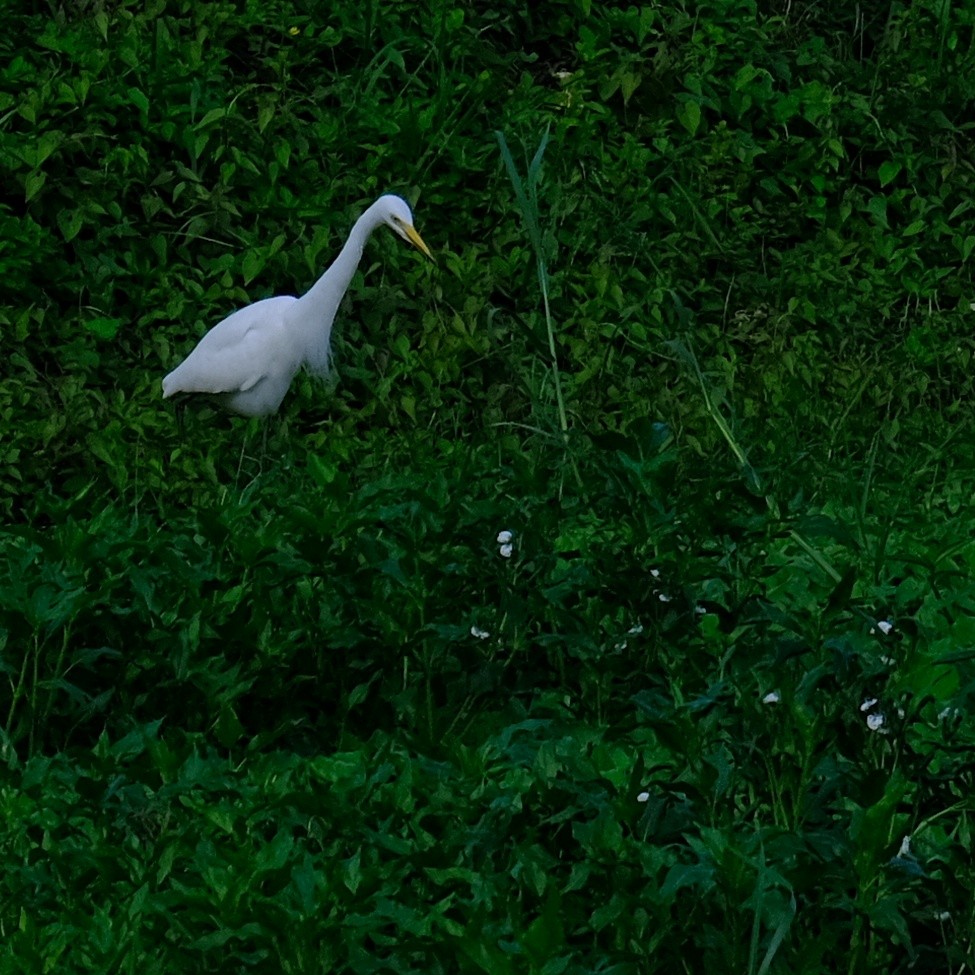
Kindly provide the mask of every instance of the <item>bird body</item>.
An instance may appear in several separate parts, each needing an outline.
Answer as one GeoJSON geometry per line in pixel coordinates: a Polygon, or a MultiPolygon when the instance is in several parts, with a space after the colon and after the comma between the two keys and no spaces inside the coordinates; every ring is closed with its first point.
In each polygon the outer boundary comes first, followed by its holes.
{"type": "Polygon", "coordinates": [[[297,300],[292,296],[281,296],[262,300],[236,311],[205,334],[191,354],[163,380],[164,398],[177,393],[206,393],[230,411],[249,416],[264,416],[277,411],[294,377],[303,364],[301,350],[288,334],[287,312],[297,300]]]}
{"type": "Polygon", "coordinates": [[[277,411],[297,371],[303,367],[320,378],[328,374],[331,330],[336,311],[359,264],[366,241],[374,230],[385,224],[432,259],[432,255],[412,225],[412,213],[401,198],[389,195],[381,197],[357,220],[339,256],[303,297],[281,296],[261,300],[236,311],[209,330],[185,360],[162,380],[164,399],[177,394],[206,394],[230,411],[246,416],[266,416],[277,411]]]}

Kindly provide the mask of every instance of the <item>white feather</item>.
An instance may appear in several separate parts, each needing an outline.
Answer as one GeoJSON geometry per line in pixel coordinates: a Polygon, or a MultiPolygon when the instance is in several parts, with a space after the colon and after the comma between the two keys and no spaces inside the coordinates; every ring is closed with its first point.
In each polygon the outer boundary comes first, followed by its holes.
{"type": "Polygon", "coordinates": [[[299,369],[304,367],[319,378],[328,375],[332,323],[339,305],[361,259],[365,244],[374,229],[385,223],[429,257],[430,253],[412,225],[412,214],[407,204],[396,196],[382,196],[358,219],[337,259],[301,299],[290,296],[269,297],[234,312],[207,332],[186,359],[162,380],[164,399],[180,393],[209,395],[227,409],[246,416],[264,416],[277,411],[299,369]]]}

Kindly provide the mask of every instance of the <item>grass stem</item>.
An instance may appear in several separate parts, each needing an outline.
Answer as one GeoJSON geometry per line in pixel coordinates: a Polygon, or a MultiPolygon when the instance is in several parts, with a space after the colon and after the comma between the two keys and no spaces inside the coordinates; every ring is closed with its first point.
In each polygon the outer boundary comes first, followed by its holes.
{"type": "MultiPolygon", "coordinates": [[[[549,141],[549,134],[547,129],[527,170],[526,180],[522,180],[503,133],[497,130],[496,135],[502,156],[527,228],[536,259],[536,270],[542,297],[550,365],[555,391],[559,423],[564,449],[569,450],[569,425],[558,360],[554,323],[551,311],[549,293],[549,277],[542,237],[538,201],[538,187],[544,153],[549,141]]],[[[577,482],[581,487],[581,479],[575,460],[570,458],[577,482]]]]}

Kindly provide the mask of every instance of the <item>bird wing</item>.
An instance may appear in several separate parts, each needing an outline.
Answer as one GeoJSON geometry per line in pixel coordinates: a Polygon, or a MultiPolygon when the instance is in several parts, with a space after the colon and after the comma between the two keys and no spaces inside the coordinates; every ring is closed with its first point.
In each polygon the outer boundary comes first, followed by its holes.
{"type": "Polygon", "coordinates": [[[293,376],[300,365],[300,356],[289,339],[284,321],[286,309],[298,299],[290,296],[279,296],[259,301],[233,313],[208,331],[186,359],[163,379],[164,398],[179,393],[229,393],[249,390],[271,374],[293,376]]]}

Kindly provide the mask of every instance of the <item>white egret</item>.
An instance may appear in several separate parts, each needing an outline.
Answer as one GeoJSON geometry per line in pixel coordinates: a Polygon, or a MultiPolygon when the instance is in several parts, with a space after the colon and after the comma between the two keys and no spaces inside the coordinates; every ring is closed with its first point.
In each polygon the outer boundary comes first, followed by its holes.
{"type": "Polygon", "coordinates": [[[204,335],[188,357],[162,380],[164,399],[177,394],[205,394],[232,412],[251,417],[267,416],[277,411],[299,369],[304,367],[315,376],[324,377],[328,374],[331,330],[336,311],[360,262],[366,242],[374,230],[384,224],[432,260],[432,255],[413,225],[412,211],[403,199],[385,194],[369,207],[355,223],[339,256],[303,297],[281,296],[260,300],[237,311],[218,323],[204,335]]]}

